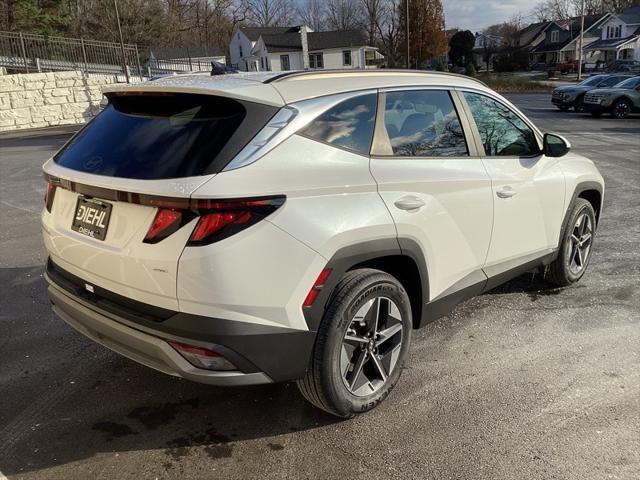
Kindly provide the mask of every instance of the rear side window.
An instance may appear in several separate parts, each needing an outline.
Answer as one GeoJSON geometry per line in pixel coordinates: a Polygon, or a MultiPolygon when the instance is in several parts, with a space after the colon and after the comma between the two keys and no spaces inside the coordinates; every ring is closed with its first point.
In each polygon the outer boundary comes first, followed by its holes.
{"type": "Polygon", "coordinates": [[[195,176],[218,171],[245,145],[275,112],[275,108],[208,95],[177,94],[135,95],[111,96],[109,106],[75,137],[54,159],[59,165],[79,171],[106,176],[139,179],[159,179],[195,176]]]}
{"type": "Polygon", "coordinates": [[[393,155],[398,156],[437,157],[468,156],[468,151],[464,136],[458,116],[448,92],[433,90],[413,90],[411,91],[389,92],[386,96],[384,121],[393,155]]]}
{"type": "Polygon", "coordinates": [[[359,96],[343,101],[325,112],[314,120],[306,127],[299,132],[303,135],[366,155],[369,154],[374,128],[376,111],[377,95],[372,93],[359,96]]]}

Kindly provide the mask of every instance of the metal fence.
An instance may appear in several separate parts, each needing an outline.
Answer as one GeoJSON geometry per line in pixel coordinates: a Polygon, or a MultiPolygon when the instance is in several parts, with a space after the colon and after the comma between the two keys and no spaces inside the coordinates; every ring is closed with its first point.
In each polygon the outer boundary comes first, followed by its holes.
{"type": "Polygon", "coordinates": [[[116,76],[119,81],[126,81],[128,76],[144,77],[148,73],[141,67],[137,46],[129,44],[122,46],[118,43],[21,33],[17,32],[0,32],[0,65],[11,71],[18,73],[28,73],[49,71],[80,70],[88,74],[106,74],[116,76]]]}

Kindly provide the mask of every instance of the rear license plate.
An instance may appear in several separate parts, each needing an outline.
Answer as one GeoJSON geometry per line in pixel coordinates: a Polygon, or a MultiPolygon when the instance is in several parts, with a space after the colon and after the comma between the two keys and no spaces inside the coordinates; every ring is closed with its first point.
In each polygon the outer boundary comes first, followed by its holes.
{"type": "Polygon", "coordinates": [[[100,240],[104,240],[107,232],[112,206],[111,204],[83,197],[79,197],[77,203],[71,229],[87,236],[100,240]]]}

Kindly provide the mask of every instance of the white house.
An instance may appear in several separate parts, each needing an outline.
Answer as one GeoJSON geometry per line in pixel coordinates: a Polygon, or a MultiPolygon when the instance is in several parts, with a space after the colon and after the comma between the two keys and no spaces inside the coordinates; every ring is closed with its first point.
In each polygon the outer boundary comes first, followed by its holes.
{"type": "Polygon", "coordinates": [[[314,32],[306,26],[298,27],[254,28],[241,28],[234,32],[230,46],[231,63],[241,70],[254,71],[277,71],[311,69],[353,69],[376,68],[384,58],[378,51],[376,47],[368,46],[361,32],[356,30],[321,32],[314,32]]]}
{"type": "Polygon", "coordinates": [[[590,43],[585,47],[585,51],[603,54],[600,59],[608,63],[617,59],[625,59],[640,60],[640,5],[625,10],[621,13],[610,15],[608,19],[601,25],[601,35],[599,39],[594,42],[590,43]]]}

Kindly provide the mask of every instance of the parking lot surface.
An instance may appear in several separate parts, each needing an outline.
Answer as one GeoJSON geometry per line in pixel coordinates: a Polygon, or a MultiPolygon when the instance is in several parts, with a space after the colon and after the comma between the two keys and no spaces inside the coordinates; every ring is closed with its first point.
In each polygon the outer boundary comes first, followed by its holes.
{"type": "Polygon", "coordinates": [[[510,97],[541,129],[566,135],[577,152],[594,159],[606,181],[605,207],[589,271],[580,283],[567,289],[552,289],[533,274],[523,276],[498,289],[464,303],[451,314],[415,332],[408,364],[396,389],[378,409],[352,420],[340,421],[310,407],[291,384],[218,389],[170,377],[127,360],[86,339],[50,312],[42,273],[45,256],[38,222],[45,187],[39,166],[68,138],[68,134],[0,139],[0,477],[34,479],[168,478],[279,479],[289,478],[514,479],[640,479],[640,116],[623,121],[558,112],[550,105],[548,95],[514,95],[510,97]]]}

